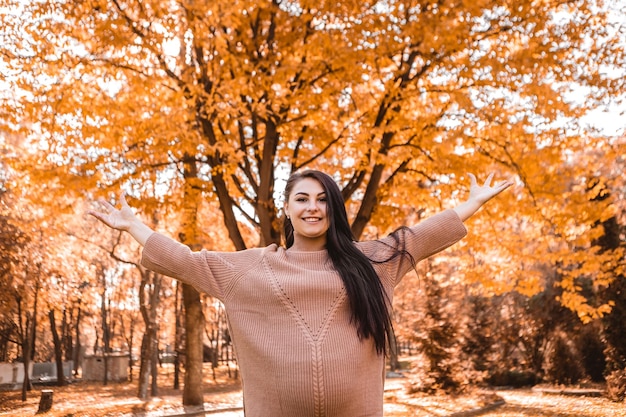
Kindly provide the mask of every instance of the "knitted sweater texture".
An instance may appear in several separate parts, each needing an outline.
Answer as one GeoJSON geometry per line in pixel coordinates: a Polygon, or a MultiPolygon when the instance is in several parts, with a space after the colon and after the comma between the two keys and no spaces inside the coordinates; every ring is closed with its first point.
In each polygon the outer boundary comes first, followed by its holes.
{"type": "MultiPolygon", "coordinates": [[[[275,245],[236,252],[191,251],[188,247],[158,233],[153,233],[148,239],[143,251],[142,264],[147,268],[183,281],[222,301],[225,307],[242,377],[245,416],[250,417],[380,417],[383,413],[384,357],[378,354],[371,339],[360,340],[351,319],[349,302],[340,277],[334,268],[326,250],[310,252],[295,252],[275,245]]],[[[446,210],[399,234],[400,242],[417,262],[442,250],[460,240],[467,232],[455,211],[446,210]]],[[[389,261],[372,264],[391,299],[394,287],[412,267],[410,260],[402,256],[389,261]]],[[[358,247],[373,261],[387,259],[396,243],[390,236],[382,239],[357,243],[358,247]]]]}

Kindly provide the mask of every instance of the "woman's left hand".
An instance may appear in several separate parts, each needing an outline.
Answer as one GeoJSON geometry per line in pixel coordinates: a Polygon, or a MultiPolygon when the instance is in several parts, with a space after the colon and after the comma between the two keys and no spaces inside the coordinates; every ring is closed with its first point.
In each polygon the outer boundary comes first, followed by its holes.
{"type": "Polygon", "coordinates": [[[509,180],[505,180],[497,182],[492,185],[491,184],[494,175],[493,173],[489,174],[483,185],[479,185],[475,176],[476,175],[469,173],[470,181],[470,192],[468,200],[473,200],[482,205],[509,187],[513,185],[513,182],[509,180]]]}
{"type": "Polygon", "coordinates": [[[454,208],[462,221],[464,221],[473,215],[484,204],[488,201],[502,192],[513,184],[513,182],[509,180],[504,180],[491,185],[494,174],[493,173],[488,176],[483,185],[479,185],[474,174],[468,174],[470,178],[470,191],[468,199],[454,208]]]}

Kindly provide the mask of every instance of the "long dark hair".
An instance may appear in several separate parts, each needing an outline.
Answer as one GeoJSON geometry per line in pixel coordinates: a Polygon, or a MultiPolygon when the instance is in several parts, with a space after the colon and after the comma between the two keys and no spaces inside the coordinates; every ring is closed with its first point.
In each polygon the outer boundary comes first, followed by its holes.
{"type": "MultiPolygon", "coordinates": [[[[340,189],[334,180],[328,175],[319,171],[309,170],[293,174],[287,181],[284,198],[288,200],[295,184],[302,179],[309,178],[317,180],[322,186],[326,194],[327,206],[327,216],[329,223],[326,246],[330,258],[335,268],[341,277],[349,299],[352,317],[359,337],[365,339],[372,337],[375,343],[377,353],[387,355],[387,344],[393,347],[394,336],[390,310],[390,300],[384,288],[369,259],[356,247],[354,237],[349,224],[344,201],[340,189]]],[[[285,218],[283,224],[286,248],[292,247],[294,241],[294,230],[290,220],[285,218]]]]}

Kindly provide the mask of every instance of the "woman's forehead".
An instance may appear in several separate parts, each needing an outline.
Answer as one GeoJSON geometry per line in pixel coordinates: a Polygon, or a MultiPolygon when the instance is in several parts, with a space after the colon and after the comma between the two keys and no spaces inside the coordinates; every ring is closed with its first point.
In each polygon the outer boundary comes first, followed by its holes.
{"type": "Polygon", "coordinates": [[[302,178],[295,184],[292,191],[292,195],[300,194],[315,195],[325,193],[324,189],[320,182],[312,178],[302,178]]]}

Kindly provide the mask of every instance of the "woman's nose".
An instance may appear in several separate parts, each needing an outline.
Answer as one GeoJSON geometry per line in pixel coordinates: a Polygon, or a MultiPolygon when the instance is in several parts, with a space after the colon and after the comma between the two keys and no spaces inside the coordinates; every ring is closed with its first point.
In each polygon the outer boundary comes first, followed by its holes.
{"type": "Polygon", "coordinates": [[[316,201],[312,200],[308,203],[307,210],[312,211],[314,211],[318,209],[318,203],[316,201]]]}

